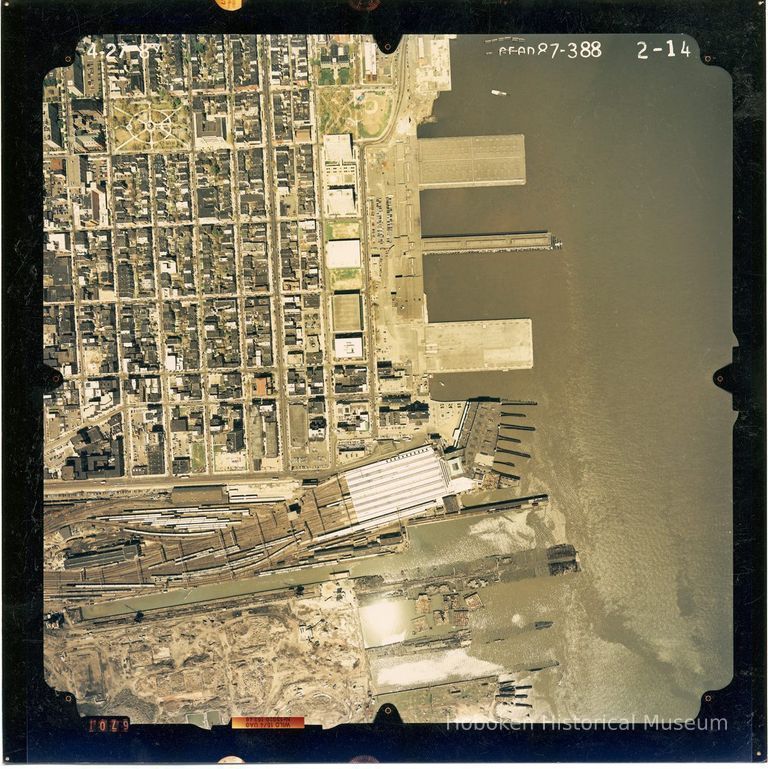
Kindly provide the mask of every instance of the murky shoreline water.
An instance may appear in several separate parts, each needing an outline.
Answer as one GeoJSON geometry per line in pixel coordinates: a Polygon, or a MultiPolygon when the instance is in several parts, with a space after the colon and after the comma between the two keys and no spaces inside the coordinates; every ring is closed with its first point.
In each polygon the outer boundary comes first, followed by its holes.
{"type": "MultiPolygon", "coordinates": [[[[442,93],[435,105],[436,122],[421,127],[420,136],[525,133],[528,181],[523,187],[428,191],[422,194],[422,225],[425,235],[550,229],[565,244],[561,251],[505,254],[431,256],[424,265],[431,320],[513,317],[533,318],[534,369],[505,374],[445,376],[432,389],[442,399],[488,394],[539,401],[530,415],[538,430],[525,441],[533,457],[523,474],[523,493],[550,491],[553,505],[567,520],[568,539],[578,547],[585,570],[578,580],[537,582],[539,602],[556,601],[559,618],[553,631],[554,646],[564,657],[553,701],[559,716],[619,718],[648,713],[674,718],[695,716],[703,690],[721,687],[731,679],[731,431],[734,419],[729,397],[712,385],[711,373],[729,360],[731,348],[730,173],[730,81],[725,73],[698,63],[637,62],[633,40],[604,37],[601,61],[538,60],[487,55],[482,36],[452,41],[452,92],[442,93]],[[491,88],[508,92],[508,97],[492,96],[491,88]]],[[[519,599],[512,589],[498,608],[513,614],[519,599]]]]}

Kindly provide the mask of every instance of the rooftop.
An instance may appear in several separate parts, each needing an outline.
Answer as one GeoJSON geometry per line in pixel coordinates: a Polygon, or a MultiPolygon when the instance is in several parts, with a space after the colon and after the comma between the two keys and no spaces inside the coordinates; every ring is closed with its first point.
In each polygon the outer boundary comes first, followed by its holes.
{"type": "Polygon", "coordinates": [[[360,239],[347,239],[345,240],[331,240],[326,243],[326,260],[328,268],[347,268],[360,267],[361,263],[360,239]]]}
{"type": "Polygon", "coordinates": [[[352,145],[352,135],[347,133],[345,134],[328,134],[323,136],[323,141],[326,161],[331,162],[352,162],[353,158],[352,145]]]}

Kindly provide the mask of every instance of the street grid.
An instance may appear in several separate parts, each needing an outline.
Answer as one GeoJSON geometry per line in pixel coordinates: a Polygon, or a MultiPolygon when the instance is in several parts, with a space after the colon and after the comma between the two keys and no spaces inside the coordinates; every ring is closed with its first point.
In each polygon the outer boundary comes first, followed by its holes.
{"type": "MultiPolygon", "coordinates": [[[[241,385],[226,398],[227,409],[241,409],[243,420],[230,419],[224,428],[246,460],[234,460],[225,472],[333,471],[337,463],[336,402],[334,391],[332,293],[325,290],[323,190],[316,113],[319,88],[311,86],[317,54],[312,38],[192,35],[182,36],[140,35],[83,39],[77,64],[50,74],[46,82],[46,272],[61,286],[47,293],[45,304],[52,339],[50,360],[62,360],[68,395],[54,395],[47,400],[46,458],[49,480],[58,481],[79,431],[96,423],[108,437],[123,434],[126,477],[172,476],[177,457],[171,422],[179,404],[203,410],[204,464],[194,463],[200,477],[216,474],[214,429],[221,396],[214,395],[213,377],[237,370],[241,385]],[[268,457],[254,435],[254,413],[274,407],[277,418],[277,456],[268,457]],[[315,427],[304,451],[291,451],[289,406],[301,403],[315,427]],[[155,437],[162,449],[162,467],[138,461],[135,444],[151,440],[144,426],[150,413],[162,430],[155,437]],[[295,338],[289,336],[286,309],[300,305],[295,338]],[[56,143],[50,104],[63,116],[60,144],[56,143]],[[266,376],[271,385],[267,394],[254,397],[255,381],[266,376]],[[322,367],[322,386],[307,381],[322,367]],[[290,389],[288,377],[308,385],[290,389]],[[255,306],[268,307],[253,323],[255,306]],[[285,266],[289,249],[297,268],[285,266]],[[213,110],[201,116],[194,105],[213,110]]],[[[364,354],[368,385],[350,400],[368,402],[368,421],[376,437],[376,369],[371,304],[362,290],[364,354]]],[[[353,84],[360,92],[362,72],[352,67],[353,84]]],[[[376,93],[386,92],[390,85],[375,84],[376,93]]]]}

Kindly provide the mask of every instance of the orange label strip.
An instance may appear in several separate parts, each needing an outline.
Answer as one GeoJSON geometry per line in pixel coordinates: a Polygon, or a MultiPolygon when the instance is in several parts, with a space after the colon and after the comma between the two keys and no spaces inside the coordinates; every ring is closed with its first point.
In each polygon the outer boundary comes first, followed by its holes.
{"type": "Polygon", "coordinates": [[[276,716],[259,716],[255,717],[245,716],[237,716],[232,718],[231,728],[236,729],[304,729],[304,716],[299,716],[284,717],[276,716]]]}

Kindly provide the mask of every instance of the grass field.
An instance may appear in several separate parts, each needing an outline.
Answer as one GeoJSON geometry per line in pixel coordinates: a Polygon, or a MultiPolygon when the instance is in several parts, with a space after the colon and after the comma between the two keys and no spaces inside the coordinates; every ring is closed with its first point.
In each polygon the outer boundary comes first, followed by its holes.
{"type": "Polygon", "coordinates": [[[326,240],[351,239],[358,238],[360,233],[359,220],[339,220],[337,221],[326,221],[324,228],[325,236],[326,240]]]}
{"type": "Polygon", "coordinates": [[[335,83],[332,71],[326,68],[319,68],[318,85],[322,86],[329,85],[334,85],[335,83]]]}
{"type": "Polygon", "coordinates": [[[204,443],[192,443],[190,447],[192,471],[194,473],[205,472],[206,468],[206,453],[204,443]]]}
{"type": "Polygon", "coordinates": [[[391,91],[365,91],[362,100],[355,100],[359,134],[360,138],[375,138],[382,134],[386,128],[392,111],[393,101],[391,91]]]}
{"type": "Polygon", "coordinates": [[[351,133],[354,138],[374,138],[380,136],[387,127],[393,109],[393,97],[391,91],[379,89],[375,90],[357,89],[339,87],[322,89],[318,92],[319,98],[318,106],[320,130],[322,134],[351,133]]]}
{"type": "Polygon", "coordinates": [[[362,286],[362,272],[360,268],[337,268],[328,270],[329,276],[329,281],[331,290],[338,291],[360,289],[362,286]]]}

